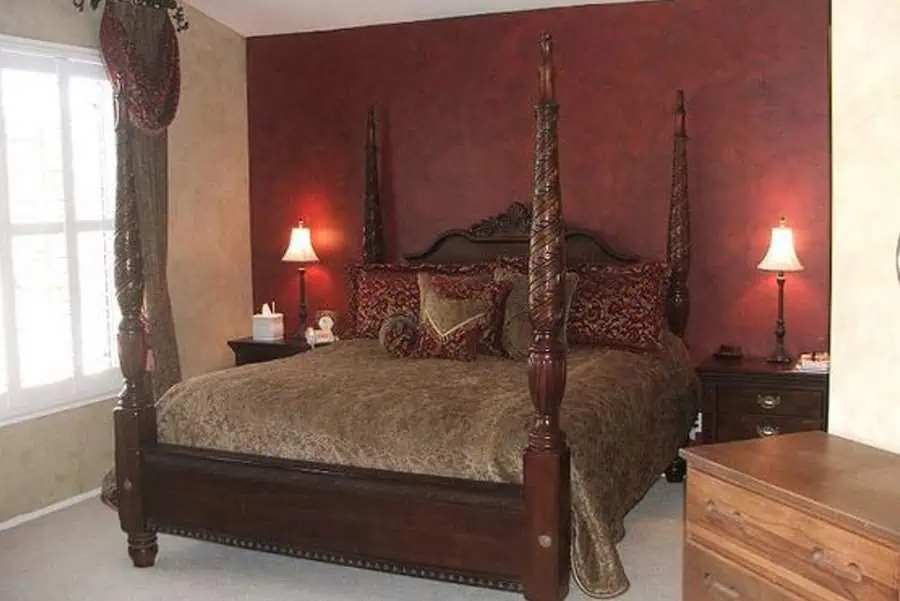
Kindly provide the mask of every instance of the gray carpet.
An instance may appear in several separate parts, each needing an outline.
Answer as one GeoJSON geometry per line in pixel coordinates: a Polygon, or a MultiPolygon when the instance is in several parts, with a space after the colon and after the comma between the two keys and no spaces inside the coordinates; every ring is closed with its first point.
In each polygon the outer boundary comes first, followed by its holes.
{"type": "MultiPolygon", "coordinates": [[[[75,506],[0,533],[0,601],[276,601],[351,601],[374,600],[397,601],[513,601],[523,598],[518,595],[392,575],[277,556],[161,535],[158,566],[143,571],[132,568],[125,552],[124,536],[119,530],[115,514],[94,498],[75,506]]],[[[623,601],[681,601],[681,554],[683,486],[658,483],[626,519],[627,536],[619,547],[632,589],[616,599],[623,601]]],[[[587,599],[573,584],[569,600],[587,599]]]]}

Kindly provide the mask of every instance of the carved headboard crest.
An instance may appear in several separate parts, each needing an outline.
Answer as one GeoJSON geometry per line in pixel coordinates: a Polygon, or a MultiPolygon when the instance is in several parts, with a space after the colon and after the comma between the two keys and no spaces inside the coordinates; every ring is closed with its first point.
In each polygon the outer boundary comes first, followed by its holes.
{"type": "Polygon", "coordinates": [[[503,212],[480,221],[468,228],[467,233],[475,237],[516,236],[529,236],[532,220],[532,207],[516,200],[503,212]]]}

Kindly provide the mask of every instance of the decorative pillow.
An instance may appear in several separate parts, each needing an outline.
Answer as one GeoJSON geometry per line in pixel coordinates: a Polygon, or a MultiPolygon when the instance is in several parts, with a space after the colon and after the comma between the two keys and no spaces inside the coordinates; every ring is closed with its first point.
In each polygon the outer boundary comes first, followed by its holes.
{"type": "Polygon", "coordinates": [[[499,256],[495,259],[496,267],[506,269],[521,274],[528,275],[529,271],[529,255],[507,255],[499,256]]]}
{"type": "Polygon", "coordinates": [[[510,284],[498,288],[490,273],[483,275],[444,275],[440,274],[432,275],[430,279],[431,289],[441,297],[448,299],[461,300],[471,299],[486,294],[493,295],[493,301],[485,319],[486,323],[478,343],[477,353],[501,357],[505,355],[502,346],[501,339],[503,311],[510,284]]]}
{"type": "Polygon", "coordinates": [[[431,279],[431,286],[440,295],[448,298],[459,299],[464,299],[476,296],[484,291],[485,286],[489,284],[493,281],[490,272],[483,275],[456,275],[434,274],[431,279]]]}
{"type": "Polygon", "coordinates": [[[578,268],[579,286],[572,304],[568,335],[571,343],[597,345],[636,351],[656,351],[663,347],[662,336],[666,327],[665,296],[669,281],[670,269],[665,262],[643,262],[630,265],[583,265],[578,268]]]}
{"type": "Polygon", "coordinates": [[[379,342],[388,353],[396,357],[410,357],[415,349],[418,337],[418,316],[411,313],[402,313],[393,315],[385,319],[379,331],[379,342]]]}
{"type": "Polygon", "coordinates": [[[348,315],[346,331],[341,332],[343,339],[356,338],[377,338],[380,327],[386,318],[394,314],[407,312],[416,314],[419,310],[419,294],[416,276],[420,272],[450,274],[463,274],[490,273],[493,266],[487,263],[477,264],[381,264],[353,265],[347,267],[349,290],[348,315]]]}
{"type": "MultiPolygon", "coordinates": [[[[504,352],[511,358],[517,360],[527,358],[529,351],[529,347],[533,340],[533,328],[530,315],[528,298],[529,282],[528,275],[504,268],[497,268],[494,273],[494,280],[511,282],[512,286],[506,300],[501,333],[501,342],[504,352]]],[[[566,325],[569,319],[571,305],[574,293],[579,281],[578,274],[567,272],[565,279],[565,306],[563,326],[561,333],[563,343],[567,345],[566,334],[566,325]]]]}
{"type": "Polygon", "coordinates": [[[421,296],[420,330],[414,355],[421,358],[443,358],[464,361],[471,361],[475,359],[480,341],[484,335],[484,330],[489,329],[489,321],[494,313],[500,310],[496,308],[499,299],[505,297],[510,285],[505,282],[490,282],[476,296],[466,299],[449,298],[438,293],[432,284],[432,274],[420,273],[418,279],[421,296]]]}

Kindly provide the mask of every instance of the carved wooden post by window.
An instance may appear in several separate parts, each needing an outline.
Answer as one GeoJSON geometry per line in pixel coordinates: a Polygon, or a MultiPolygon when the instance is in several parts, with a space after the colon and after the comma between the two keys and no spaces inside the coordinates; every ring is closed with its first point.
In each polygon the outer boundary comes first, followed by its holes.
{"type": "Polygon", "coordinates": [[[384,263],[386,258],[379,186],[378,165],[378,149],[376,135],[375,108],[370,108],[368,113],[367,126],[367,139],[366,143],[364,217],[362,258],[364,263],[384,263]]]}
{"type": "Polygon", "coordinates": [[[673,164],[668,231],[667,260],[673,271],[667,296],[667,315],[669,326],[672,332],[680,336],[684,336],[689,316],[690,303],[688,283],[690,268],[690,217],[688,189],[686,116],[683,91],[678,90],[675,121],[673,164]]]}
{"type": "Polygon", "coordinates": [[[558,158],[558,105],[555,99],[551,36],[545,34],[541,41],[541,63],[539,71],[539,101],[535,110],[536,118],[533,209],[529,254],[529,306],[534,329],[534,338],[529,352],[528,369],[530,391],[536,414],[524,459],[524,492],[527,512],[525,569],[523,575],[526,598],[535,601],[554,601],[564,598],[568,591],[570,544],[570,493],[569,452],[564,434],[560,428],[559,417],[566,381],[566,354],[561,337],[564,316],[565,254],[558,158]]]}
{"type": "Polygon", "coordinates": [[[142,254],[133,166],[127,158],[131,155],[127,150],[134,127],[129,121],[122,86],[117,86],[120,91],[117,100],[117,195],[115,215],[115,281],[117,298],[122,317],[118,330],[118,355],[125,383],[114,412],[116,474],[119,497],[118,513],[121,527],[128,535],[128,551],[135,566],[144,567],[153,565],[157,551],[157,536],[148,526],[143,508],[143,494],[141,476],[141,446],[156,443],[156,414],[146,368],[148,349],[141,313],[144,295],[142,254]]]}

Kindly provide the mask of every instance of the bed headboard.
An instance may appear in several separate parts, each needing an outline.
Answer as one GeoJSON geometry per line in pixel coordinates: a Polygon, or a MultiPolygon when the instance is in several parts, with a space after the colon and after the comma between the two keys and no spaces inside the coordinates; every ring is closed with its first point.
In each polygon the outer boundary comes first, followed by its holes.
{"type": "MultiPolygon", "coordinates": [[[[440,234],[425,250],[404,256],[405,261],[429,263],[470,263],[487,260],[500,256],[528,256],[532,214],[530,203],[513,202],[504,212],[480,221],[465,229],[453,229],[440,234]]],[[[690,311],[688,280],[690,268],[690,217],[688,195],[686,141],[686,117],[683,92],[678,90],[675,117],[672,180],[668,214],[667,261],[673,270],[667,295],[667,318],[671,330],[679,336],[684,336],[690,311]]],[[[383,262],[384,248],[377,185],[377,169],[374,116],[370,111],[366,152],[366,184],[363,259],[366,263],[383,262]]],[[[565,236],[567,261],[570,265],[585,262],[625,264],[642,260],[637,255],[614,248],[600,234],[587,230],[567,227],[565,236]]]]}
{"type": "MultiPolygon", "coordinates": [[[[466,229],[455,229],[444,232],[427,248],[421,252],[409,254],[404,257],[407,261],[430,263],[471,263],[488,260],[501,256],[528,256],[531,223],[532,219],[530,206],[520,202],[514,202],[502,213],[478,222],[466,229]]],[[[638,256],[615,249],[598,234],[587,230],[567,228],[566,235],[567,260],[571,265],[588,262],[623,264],[638,261],[638,256]]]]}

